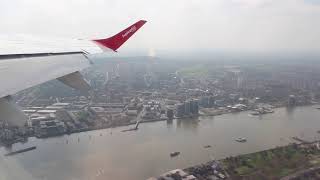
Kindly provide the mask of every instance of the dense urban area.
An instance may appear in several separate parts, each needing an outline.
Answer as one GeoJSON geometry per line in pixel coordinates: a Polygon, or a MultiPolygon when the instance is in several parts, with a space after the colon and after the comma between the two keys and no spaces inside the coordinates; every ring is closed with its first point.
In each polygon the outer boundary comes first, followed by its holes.
{"type": "MultiPolygon", "coordinates": [[[[177,118],[182,120],[199,116],[212,116],[243,111],[248,111],[248,115],[259,116],[276,111],[277,107],[293,108],[298,106],[318,104],[320,97],[320,67],[311,63],[300,63],[299,59],[292,59],[280,58],[274,61],[252,60],[249,56],[247,60],[237,61],[233,59],[219,60],[186,60],[162,59],[154,57],[137,57],[129,58],[99,59],[94,66],[82,72],[93,88],[89,94],[79,92],[68,87],[57,81],[53,81],[25,90],[14,96],[15,100],[29,117],[23,128],[14,127],[5,122],[0,124],[0,138],[2,146],[10,146],[17,142],[25,142],[29,137],[46,138],[85,131],[122,126],[130,127],[126,131],[137,131],[140,123],[158,121],[170,121],[177,118]]],[[[319,142],[308,142],[297,138],[297,143],[286,146],[260,152],[232,157],[220,160],[212,160],[207,163],[190,168],[173,170],[154,179],[168,180],[183,179],[187,180],[198,179],[299,179],[320,177],[320,149],[319,142]]],[[[247,142],[244,136],[235,140],[241,143],[247,142]]],[[[178,156],[180,152],[172,152],[171,157],[178,156]]],[[[209,144],[206,148],[210,148],[209,144]]]]}

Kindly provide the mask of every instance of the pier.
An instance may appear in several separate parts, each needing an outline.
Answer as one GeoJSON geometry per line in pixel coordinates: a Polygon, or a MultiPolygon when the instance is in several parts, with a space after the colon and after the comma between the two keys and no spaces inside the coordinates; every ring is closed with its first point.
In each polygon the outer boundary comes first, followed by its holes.
{"type": "Polygon", "coordinates": [[[21,153],[29,151],[36,149],[36,146],[32,146],[32,147],[27,148],[15,151],[5,154],[5,156],[10,156],[21,153]]]}
{"type": "Polygon", "coordinates": [[[292,139],[297,141],[301,143],[309,144],[313,142],[311,142],[306,140],[304,140],[298,137],[294,136],[293,138],[292,136],[292,139]]]}

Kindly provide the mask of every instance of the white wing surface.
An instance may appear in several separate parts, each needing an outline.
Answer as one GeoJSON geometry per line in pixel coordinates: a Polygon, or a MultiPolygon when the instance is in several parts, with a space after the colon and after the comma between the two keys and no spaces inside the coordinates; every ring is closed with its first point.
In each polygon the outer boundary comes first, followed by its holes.
{"type": "Polygon", "coordinates": [[[16,122],[26,123],[25,121],[16,119],[21,119],[21,114],[17,113],[19,109],[15,106],[10,97],[11,95],[20,91],[53,79],[57,79],[66,84],[74,88],[85,91],[88,91],[90,88],[89,84],[84,80],[79,72],[83,69],[89,67],[92,61],[90,61],[91,55],[107,51],[114,52],[124,43],[140,28],[147,22],[143,20],[141,20],[117,34],[109,38],[96,40],[75,40],[35,38],[31,36],[19,35],[11,37],[0,36],[0,121],[6,121],[18,125],[22,125],[16,122]]]}

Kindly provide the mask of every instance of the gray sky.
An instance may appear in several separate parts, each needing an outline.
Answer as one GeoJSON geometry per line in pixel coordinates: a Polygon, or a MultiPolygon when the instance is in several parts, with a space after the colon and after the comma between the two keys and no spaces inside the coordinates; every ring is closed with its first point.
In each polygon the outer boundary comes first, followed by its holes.
{"type": "Polygon", "coordinates": [[[137,34],[121,51],[128,51],[138,49],[148,49],[150,53],[165,50],[179,51],[186,50],[209,50],[214,49],[232,51],[260,51],[264,52],[275,51],[320,51],[320,0],[156,0],[35,0],[0,0],[0,21],[1,33],[17,33],[36,34],[76,38],[87,38],[106,37],[119,31],[139,19],[145,19],[149,22],[137,34]]]}

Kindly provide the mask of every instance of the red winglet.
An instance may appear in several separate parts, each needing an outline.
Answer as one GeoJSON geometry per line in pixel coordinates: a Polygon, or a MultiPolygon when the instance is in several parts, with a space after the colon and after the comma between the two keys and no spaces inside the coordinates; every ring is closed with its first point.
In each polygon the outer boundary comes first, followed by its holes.
{"type": "Polygon", "coordinates": [[[115,51],[124,43],[139,29],[148,21],[142,20],[141,20],[137,22],[119,33],[109,38],[104,39],[92,40],[95,42],[99,45],[112,49],[114,51],[115,51]]]}

